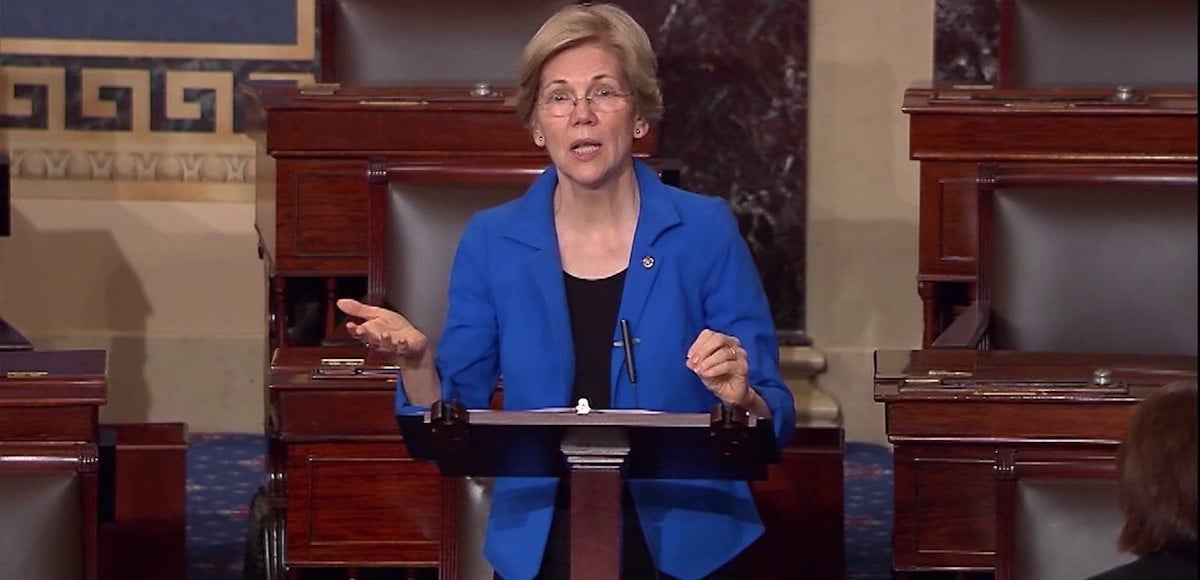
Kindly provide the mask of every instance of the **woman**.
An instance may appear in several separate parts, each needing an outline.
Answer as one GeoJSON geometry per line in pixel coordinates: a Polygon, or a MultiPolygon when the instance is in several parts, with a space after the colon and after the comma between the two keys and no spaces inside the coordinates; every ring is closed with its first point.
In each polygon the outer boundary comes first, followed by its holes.
{"type": "Polygon", "coordinates": [[[1091,580],[1153,579],[1158,580],[1197,579],[1197,418],[1198,397],[1195,383],[1169,385],[1149,396],[1136,407],[1127,432],[1118,451],[1118,499],[1126,521],[1117,542],[1120,549],[1138,556],[1136,560],[1095,576],[1091,580]]]}
{"type": "MultiPolygon", "coordinates": [[[[337,306],[356,320],[346,326],[359,340],[402,357],[402,392],[413,405],[428,405],[441,398],[457,399],[470,408],[486,408],[497,379],[503,374],[505,408],[518,409],[571,406],[586,397],[593,408],[636,408],[681,412],[707,412],[719,402],[739,405],[772,422],[781,447],[791,435],[795,419],[792,396],[779,375],[777,345],[768,305],[755,267],[726,202],[665,186],[651,168],[633,159],[633,142],[645,137],[662,110],[654,55],[646,34],[629,15],[612,5],[570,5],[552,16],[532,38],[522,55],[517,109],[537,146],[547,150],[553,163],[519,200],[476,214],[465,229],[451,271],[447,319],[436,354],[423,333],[395,312],[342,299],[337,306]],[[633,347],[636,368],[627,367],[624,349],[633,347]]],[[[625,577],[743,578],[745,563],[736,557],[763,532],[746,482],[683,480],[627,481],[623,568],[625,577]]],[[[497,573],[505,578],[565,577],[567,561],[565,491],[556,479],[508,478],[496,481],[484,552],[497,573]]]]}

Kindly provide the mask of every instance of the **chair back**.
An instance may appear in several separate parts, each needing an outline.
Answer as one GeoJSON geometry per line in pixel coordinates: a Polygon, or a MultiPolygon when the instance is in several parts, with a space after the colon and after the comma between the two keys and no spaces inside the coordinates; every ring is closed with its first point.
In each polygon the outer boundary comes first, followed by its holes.
{"type": "Polygon", "coordinates": [[[399,2],[392,0],[321,0],[321,81],[360,86],[399,86],[417,84],[429,85],[468,86],[480,82],[515,85],[517,61],[525,43],[554,11],[572,2],[565,0],[508,0],[501,2],[486,0],[440,0],[436,2],[399,2]]]}
{"type": "Polygon", "coordinates": [[[385,220],[384,271],[386,275],[384,305],[405,315],[436,344],[442,334],[447,310],[450,271],[462,232],[475,213],[520,197],[529,185],[523,180],[494,183],[421,183],[398,176],[388,182],[385,220]]]}
{"type": "Polygon", "coordinates": [[[1086,578],[1133,559],[1131,555],[1120,553],[1117,548],[1117,541],[1124,522],[1117,499],[1116,446],[1105,446],[1086,454],[1060,454],[1037,450],[1022,452],[1009,448],[998,450],[995,464],[995,496],[996,580],[1077,580],[1086,578]]]}
{"type": "Polygon", "coordinates": [[[1093,173],[1070,173],[1061,168],[1007,168],[981,180],[979,217],[980,255],[977,299],[991,311],[989,348],[1034,351],[1196,355],[1197,349],[1197,201],[1195,166],[1180,172],[1179,168],[1163,169],[1163,173],[1121,173],[1108,166],[1093,173]]]}
{"type": "Polygon", "coordinates": [[[1197,2],[1192,0],[1001,0],[998,83],[1010,87],[1106,87],[1129,86],[1135,89],[1197,87],[1197,2]]]}
{"type": "Polygon", "coordinates": [[[77,580],[84,576],[84,559],[79,540],[83,532],[80,499],[81,490],[78,474],[73,472],[49,471],[6,471],[0,474],[0,579],[77,580]]]}
{"type": "Polygon", "coordinates": [[[1057,580],[1086,578],[1132,560],[1132,555],[1119,552],[1115,546],[1124,521],[1118,507],[1115,480],[1108,479],[1023,479],[1016,482],[1016,496],[1012,578],[1027,580],[1057,580]]]}

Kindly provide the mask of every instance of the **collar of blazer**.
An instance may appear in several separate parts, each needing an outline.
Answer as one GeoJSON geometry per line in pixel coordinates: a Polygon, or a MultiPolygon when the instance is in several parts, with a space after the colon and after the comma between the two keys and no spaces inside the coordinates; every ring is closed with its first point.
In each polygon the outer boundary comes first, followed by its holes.
{"type": "MultiPolygon", "coordinates": [[[[557,242],[553,217],[553,193],[558,180],[555,168],[552,164],[537,178],[519,202],[519,206],[505,227],[504,236],[540,250],[553,250],[557,256],[557,242]]],[[[644,256],[650,255],[649,250],[661,234],[681,221],[678,212],[667,191],[667,186],[661,182],[656,172],[642,161],[634,160],[634,168],[640,195],[639,217],[631,257],[632,262],[640,263],[644,256]]]]}

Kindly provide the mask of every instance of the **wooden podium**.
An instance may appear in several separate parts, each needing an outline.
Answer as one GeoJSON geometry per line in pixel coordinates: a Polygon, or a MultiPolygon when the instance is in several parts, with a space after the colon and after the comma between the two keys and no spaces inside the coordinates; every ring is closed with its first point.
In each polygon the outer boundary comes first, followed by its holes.
{"type": "Polygon", "coordinates": [[[570,567],[572,580],[612,580],[620,577],[621,561],[620,545],[622,480],[663,478],[763,480],[767,477],[766,465],[781,460],[769,421],[755,418],[742,409],[717,405],[710,414],[600,410],[582,414],[571,410],[470,412],[455,404],[438,403],[424,415],[400,415],[398,419],[412,457],[435,461],[443,476],[570,477],[570,567]]]}

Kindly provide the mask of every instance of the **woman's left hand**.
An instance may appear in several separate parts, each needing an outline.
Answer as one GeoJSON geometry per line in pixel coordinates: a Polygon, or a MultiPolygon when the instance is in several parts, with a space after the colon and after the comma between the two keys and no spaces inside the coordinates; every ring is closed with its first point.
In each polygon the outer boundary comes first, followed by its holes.
{"type": "Polygon", "coordinates": [[[750,396],[748,378],[749,366],[747,360],[747,354],[736,337],[727,335],[705,328],[692,344],[687,353],[686,366],[698,375],[704,385],[725,403],[746,406],[750,396]]]}

